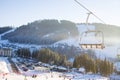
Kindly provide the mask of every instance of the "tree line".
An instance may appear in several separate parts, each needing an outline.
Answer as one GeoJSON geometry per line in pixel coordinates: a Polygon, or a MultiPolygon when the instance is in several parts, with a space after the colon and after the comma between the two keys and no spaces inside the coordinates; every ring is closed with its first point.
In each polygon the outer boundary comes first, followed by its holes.
{"type": "Polygon", "coordinates": [[[91,72],[97,74],[95,73],[100,73],[101,75],[106,76],[110,75],[113,71],[113,63],[109,62],[106,58],[104,60],[98,59],[94,59],[89,56],[87,55],[89,54],[81,54],[76,56],[75,56],[73,64],[73,67],[77,68],[84,67],[86,71],[87,72],[91,72]]]}
{"type": "Polygon", "coordinates": [[[87,51],[91,53],[90,54],[88,53],[84,53],[83,55],[83,53],[79,55],[75,56],[74,60],[73,65],[67,61],[66,55],[63,55],[53,51],[49,49],[45,48],[39,50],[35,50],[31,53],[29,49],[25,48],[20,48],[22,49],[18,49],[16,53],[17,55],[17,56],[25,58],[32,58],[37,59],[37,60],[42,62],[51,64],[51,65],[55,64],[53,65],[63,66],[67,67],[68,66],[76,68],[84,67],[86,71],[87,72],[91,72],[96,74],[99,73],[104,76],[106,76],[110,75],[113,71],[113,63],[112,63],[105,58],[104,60],[103,60],[96,58],[94,54],[92,53],[94,52],[89,51],[87,51]]]}
{"type": "Polygon", "coordinates": [[[30,57],[38,60],[39,61],[46,63],[58,65],[67,66],[67,60],[65,55],[61,55],[58,53],[54,52],[49,49],[46,48],[38,50],[33,51],[33,53],[30,52],[29,49],[25,48],[20,48],[22,49],[18,49],[16,53],[18,57],[29,58],[30,58],[30,57]]]}

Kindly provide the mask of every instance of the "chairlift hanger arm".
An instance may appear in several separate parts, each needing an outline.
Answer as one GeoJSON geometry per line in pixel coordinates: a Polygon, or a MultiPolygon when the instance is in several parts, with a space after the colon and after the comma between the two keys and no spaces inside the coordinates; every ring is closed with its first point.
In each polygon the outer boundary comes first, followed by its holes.
{"type": "MultiPolygon", "coordinates": [[[[88,19],[89,21],[90,14],[93,14],[90,12],[86,14],[88,14],[86,21],[86,25],[88,26],[88,19]]],[[[88,31],[89,29],[87,26],[88,31]]]]}
{"type": "Polygon", "coordinates": [[[87,13],[88,15],[86,21],[87,26],[88,24],[88,20],[90,16],[91,13],[87,13]]]}

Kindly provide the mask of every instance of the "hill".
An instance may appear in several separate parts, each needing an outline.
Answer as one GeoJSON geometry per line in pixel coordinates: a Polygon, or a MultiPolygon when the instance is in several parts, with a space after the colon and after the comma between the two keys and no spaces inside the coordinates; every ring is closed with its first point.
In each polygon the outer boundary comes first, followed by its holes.
{"type": "Polygon", "coordinates": [[[35,21],[31,23],[26,24],[28,25],[23,25],[16,29],[15,31],[8,34],[4,34],[6,35],[2,36],[2,39],[7,39],[12,42],[22,43],[26,43],[29,44],[27,43],[34,44],[46,45],[51,44],[57,42],[57,41],[65,39],[71,36],[72,37],[74,37],[78,35],[78,31],[76,27],[76,24],[72,22],[64,20],[59,21],[57,20],[43,20],[39,21],[35,21]]]}

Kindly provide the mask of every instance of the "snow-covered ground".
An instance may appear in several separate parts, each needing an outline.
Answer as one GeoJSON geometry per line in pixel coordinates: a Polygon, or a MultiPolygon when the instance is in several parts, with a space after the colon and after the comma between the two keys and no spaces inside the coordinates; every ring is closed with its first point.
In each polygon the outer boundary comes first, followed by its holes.
{"type": "Polygon", "coordinates": [[[9,64],[6,58],[0,58],[0,73],[9,73],[9,68],[8,70],[9,64]]]}
{"type": "Polygon", "coordinates": [[[24,72],[27,74],[20,73],[22,74],[17,74],[10,72],[8,67],[11,67],[7,65],[10,63],[7,61],[7,58],[1,57],[0,58],[0,71],[4,71],[2,72],[0,72],[0,80],[5,80],[7,77],[7,80],[25,80],[25,76],[27,79],[28,80],[108,80],[108,78],[107,77],[103,77],[99,75],[89,74],[84,74],[73,72],[59,73],[61,72],[44,72],[32,71],[24,72]],[[34,78],[30,75],[26,75],[29,74],[35,74],[33,73],[37,73],[37,77],[35,78],[34,78]],[[3,72],[8,74],[4,75],[3,75],[3,72]]]}
{"type": "Polygon", "coordinates": [[[119,75],[114,74],[110,76],[110,80],[120,80],[120,75],[119,75]]]}

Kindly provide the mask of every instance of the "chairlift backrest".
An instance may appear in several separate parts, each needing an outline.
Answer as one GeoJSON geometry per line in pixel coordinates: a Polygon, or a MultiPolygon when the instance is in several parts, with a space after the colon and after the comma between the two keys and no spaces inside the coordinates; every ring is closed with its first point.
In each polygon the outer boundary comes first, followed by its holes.
{"type": "Polygon", "coordinates": [[[83,32],[81,35],[80,41],[80,45],[82,49],[101,49],[105,48],[104,45],[104,37],[103,32],[94,30],[90,30],[83,32]],[[93,41],[93,42],[90,41],[90,38],[87,38],[90,33],[90,37],[91,36],[93,37],[91,39],[96,39],[97,42],[93,41]],[[95,37],[99,34],[102,36],[98,36],[102,39],[98,40],[95,38],[95,37]],[[92,32],[92,35],[91,34],[92,32]],[[88,40],[85,40],[86,39],[88,40]],[[84,41],[84,42],[83,43],[83,41],[84,41]]]}

